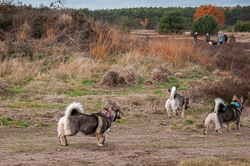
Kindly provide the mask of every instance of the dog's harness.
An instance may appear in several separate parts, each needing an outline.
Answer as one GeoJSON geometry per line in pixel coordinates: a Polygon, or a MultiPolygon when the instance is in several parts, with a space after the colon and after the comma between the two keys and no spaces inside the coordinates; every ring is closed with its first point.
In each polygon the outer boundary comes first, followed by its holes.
{"type": "Polygon", "coordinates": [[[113,122],[113,120],[110,115],[106,110],[103,110],[102,113],[103,113],[107,116],[110,121],[111,124],[113,122]]]}
{"type": "Polygon", "coordinates": [[[240,105],[237,103],[233,102],[232,104],[233,104],[239,107],[240,109],[240,105]]]}

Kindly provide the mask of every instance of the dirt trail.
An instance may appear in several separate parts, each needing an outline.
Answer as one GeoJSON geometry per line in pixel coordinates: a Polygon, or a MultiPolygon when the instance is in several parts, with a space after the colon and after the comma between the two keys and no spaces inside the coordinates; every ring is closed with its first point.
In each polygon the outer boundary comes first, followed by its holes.
{"type": "MultiPolygon", "coordinates": [[[[222,127],[222,134],[215,134],[213,128],[211,127],[207,136],[202,136],[202,129],[191,127],[192,128],[171,129],[172,122],[184,123],[184,120],[179,117],[169,119],[166,114],[144,114],[145,117],[135,117],[128,119],[131,123],[121,124],[118,123],[110,129],[112,130],[108,133],[108,143],[103,147],[97,147],[95,143],[95,138],[83,136],[82,134],[78,134],[69,138],[70,145],[67,147],[59,146],[57,138],[56,127],[42,128],[31,127],[22,129],[5,127],[0,127],[1,136],[0,137],[0,161],[1,165],[178,165],[182,160],[192,158],[216,158],[227,161],[234,160],[244,162],[250,161],[250,139],[249,135],[250,131],[250,121],[249,108],[247,108],[244,117],[244,122],[243,126],[239,131],[235,130],[227,131],[222,127]],[[234,134],[239,132],[239,136],[234,134]]],[[[196,121],[202,120],[198,118],[196,121]]]]}

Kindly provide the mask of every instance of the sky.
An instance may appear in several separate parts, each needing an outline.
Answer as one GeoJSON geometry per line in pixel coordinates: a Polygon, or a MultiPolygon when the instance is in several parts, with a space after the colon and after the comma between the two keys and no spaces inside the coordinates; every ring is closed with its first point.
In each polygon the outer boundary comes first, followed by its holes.
{"type": "MultiPolygon", "coordinates": [[[[103,9],[116,9],[123,8],[144,7],[179,7],[177,6],[184,7],[198,7],[201,5],[211,4],[213,5],[226,7],[224,6],[231,6],[231,7],[235,6],[239,4],[241,6],[250,6],[250,0],[198,0],[62,0],[65,8],[73,8],[77,9],[82,8],[88,8],[92,10],[103,9]]],[[[24,4],[28,5],[30,4],[34,7],[39,7],[41,3],[45,6],[49,6],[52,2],[58,1],[56,0],[18,0],[24,4]]],[[[19,2],[16,0],[14,0],[14,4],[15,3],[19,2]]]]}

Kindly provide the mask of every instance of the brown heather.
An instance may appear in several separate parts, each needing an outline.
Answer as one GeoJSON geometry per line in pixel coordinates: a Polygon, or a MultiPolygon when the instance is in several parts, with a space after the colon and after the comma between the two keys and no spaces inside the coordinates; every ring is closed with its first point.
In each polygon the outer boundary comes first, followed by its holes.
{"type": "MultiPolygon", "coordinates": [[[[222,78],[218,83],[199,83],[199,86],[195,86],[192,94],[197,95],[205,95],[212,99],[215,97],[221,97],[228,101],[234,93],[240,96],[249,97],[250,73],[250,64],[249,51],[244,51],[250,48],[250,43],[237,43],[234,45],[213,46],[205,45],[202,41],[195,45],[192,39],[185,38],[175,35],[165,37],[145,38],[143,39],[135,35],[119,30],[115,30],[108,25],[85,16],[85,14],[76,10],[54,10],[44,7],[34,10],[28,7],[5,4],[0,4],[0,35],[0,61],[0,75],[1,77],[14,83],[23,84],[24,80],[42,78],[55,81],[57,80],[74,79],[78,80],[91,78],[95,75],[102,77],[109,71],[118,67],[121,71],[127,67],[133,67],[133,78],[127,78],[125,73],[125,79],[133,79],[132,82],[138,82],[138,77],[142,77],[145,80],[150,79],[154,70],[161,66],[171,70],[184,70],[188,71],[196,66],[212,73],[216,68],[228,73],[235,78],[222,78]]],[[[166,74],[163,80],[167,80],[170,74],[166,74]]]]}

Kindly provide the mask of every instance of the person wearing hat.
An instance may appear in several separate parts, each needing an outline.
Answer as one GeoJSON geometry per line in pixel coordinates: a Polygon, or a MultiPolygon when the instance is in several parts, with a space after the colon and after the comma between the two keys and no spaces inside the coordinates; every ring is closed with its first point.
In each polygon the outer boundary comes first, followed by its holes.
{"type": "Polygon", "coordinates": [[[221,30],[219,36],[218,34],[217,42],[219,42],[219,45],[222,45],[225,40],[225,36],[221,33],[223,32],[221,30]]]}

